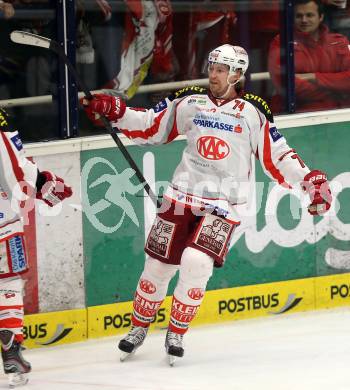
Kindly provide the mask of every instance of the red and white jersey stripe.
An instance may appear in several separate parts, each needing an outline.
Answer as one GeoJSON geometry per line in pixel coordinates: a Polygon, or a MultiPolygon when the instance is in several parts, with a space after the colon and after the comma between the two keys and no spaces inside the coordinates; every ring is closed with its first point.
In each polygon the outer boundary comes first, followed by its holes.
{"type": "Polygon", "coordinates": [[[16,234],[23,232],[23,224],[19,213],[20,207],[20,202],[27,200],[36,191],[35,187],[38,171],[36,164],[26,158],[24,155],[23,147],[17,131],[12,132],[6,131],[1,131],[1,123],[0,126],[0,207],[1,211],[0,218],[0,242],[16,234]]]}
{"type": "Polygon", "coordinates": [[[143,109],[127,108],[124,116],[112,125],[117,127],[127,136],[139,144],[162,144],[170,142],[179,135],[186,136],[187,143],[180,162],[176,169],[172,179],[173,186],[182,191],[200,197],[223,198],[234,204],[245,203],[249,189],[249,177],[252,170],[251,163],[251,156],[255,155],[259,160],[265,173],[280,184],[289,188],[301,182],[309,170],[279,132],[274,124],[268,121],[264,114],[248,101],[238,97],[221,103],[208,94],[195,94],[184,96],[180,94],[173,99],[166,99],[160,102],[155,108],[147,110],[143,109]]]}

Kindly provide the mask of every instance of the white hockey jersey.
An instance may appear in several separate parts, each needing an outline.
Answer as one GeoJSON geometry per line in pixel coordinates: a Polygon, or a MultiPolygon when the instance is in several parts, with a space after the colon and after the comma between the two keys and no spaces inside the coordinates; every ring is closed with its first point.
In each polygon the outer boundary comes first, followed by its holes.
{"type": "Polygon", "coordinates": [[[23,224],[19,211],[19,203],[27,199],[30,191],[35,191],[35,185],[38,173],[36,164],[27,159],[24,155],[22,143],[17,131],[11,131],[6,115],[0,108],[0,242],[8,239],[18,233],[23,234],[23,224]],[[28,195],[24,192],[27,191],[28,195]]]}
{"type": "Polygon", "coordinates": [[[204,89],[197,87],[189,87],[160,102],[155,108],[147,110],[128,107],[122,118],[112,125],[138,144],[163,144],[172,141],[179,135],[185,135],[187,142],[181,161],[177,167],[172,179],[172,187],[184,193],[203,199],[223,199],[232,204],[240,204],[246,201],[251,169],[251,156],[255,155],[259,160],[265,173],[272,179],[284,186],[291,188],[301,182],[309,170],[293,149],[288,146],[285,139],[278,131],[274,123],[269,121],[264,114],[251,103],[241,97],[219,103],[211,94],[203,93],[204,89]]]}

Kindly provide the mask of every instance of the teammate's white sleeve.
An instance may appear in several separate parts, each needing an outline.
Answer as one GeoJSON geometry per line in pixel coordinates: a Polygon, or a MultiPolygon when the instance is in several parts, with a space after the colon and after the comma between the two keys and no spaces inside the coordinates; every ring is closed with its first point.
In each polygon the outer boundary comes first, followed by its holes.
{"type": "MultiPolygon", "coordinates": [[[[18,195],[18,189],[23,188],[17,184],[28,184],[35,192],[35,187],[38,171],[36,164],[25,157],[22,143],[20,139],[17,131],[11,132],[6,132],[0,131],[0,185],[3,191],[10,194],[17,188],[16,194],[18,195]]],[[[19,199],[26,199],[26,195],[23,193],[23,198],[19,196],[19,199]]]]}
{"type": "Polygon", "coordinates": [[[176,99],[172,101],[165,99],[163,105],[163,107],[151,109],[138,109],[127,107],[124,115],[116,122],[112,122],[112,126],[117,128],[129,138],[139,145],[152,144],[162,144],[170,142],[180,134],[183,127],[179,125],[177,116],[178,106],[183,99],[176,99]]]}
{"type": "Polygon", "coordinates": [[[302,182],[306,174],[310,172],[310,170],[297,154],[295,150],[288,145],[283,135],[279,133],[274,123],[269,122],[258,110],[258,117],[254,117],[252,125],[254,128],[252,131],[252,146],[258,158],[265,173],[271,178],[284,186],[292,188],[302,182]]]}

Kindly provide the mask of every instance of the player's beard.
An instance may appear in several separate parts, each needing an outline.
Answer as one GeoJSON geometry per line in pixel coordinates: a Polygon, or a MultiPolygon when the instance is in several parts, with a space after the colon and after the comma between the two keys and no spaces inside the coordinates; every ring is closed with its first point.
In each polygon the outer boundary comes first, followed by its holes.
{"type": "Polygon", "coordinates": [[[209,83],[210,90],[213,96],[217,98],[221,98],[221,96],[227,93],[229,88],[229,84],[228,86],[227,84],[225,88],[222,88],[220,84],[216,83],[209,83]]]}
{"type": "Polygon", "coordinates": [[[217,88],[212,89],[212,86],[209,84],[211,92],[214,97],[218,99],[222,99],[226,100],[236,94],[234,86],[228,84],[225,89],[221,89],[217,88]]]}

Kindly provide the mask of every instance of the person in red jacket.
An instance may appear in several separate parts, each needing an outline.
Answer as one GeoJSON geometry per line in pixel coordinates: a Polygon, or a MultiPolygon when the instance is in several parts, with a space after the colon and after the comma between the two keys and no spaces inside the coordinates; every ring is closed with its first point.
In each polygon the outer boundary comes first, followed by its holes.
{"type": "MultiPolygon", "coordinates": [[[[322,23],[324,18],[323,6],[320,0],[295,0],[295,24],[294,39],[296,111],[312,111],[317,110],[350,107],[350,52],[348,39],[343,35],[329,32],[328,27],[322,23]]],[[[282,68],[280,62],[280,37],[278,34],[270,44],[268,67],[277,93],[273,96],[271,105],[274,112],[281,112],[283,108],[282,89],[284,88],[281,76],[282,68]]]]}

